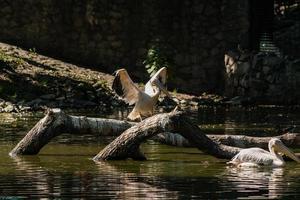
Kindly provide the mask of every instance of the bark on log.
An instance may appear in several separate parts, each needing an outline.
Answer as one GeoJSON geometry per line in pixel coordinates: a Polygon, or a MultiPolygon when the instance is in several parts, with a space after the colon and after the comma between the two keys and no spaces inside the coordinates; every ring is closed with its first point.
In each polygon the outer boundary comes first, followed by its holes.
{"type": "Polygon", "coordinates": [[[26,135],[15,147],[9,154],[10,156],[23,155],[28,155],[37,154],[41,149],[45,145],[53,138],[63,133],[78,134],[99,134],[111,136],[118,134],[132,126],[132,124],[128,122],[124,121],[110,119],[92,118],[81,116],[80,117],[68,115],[63,112],[59,109],[53,109],[47,111],[46,116],[39,121],[26,135]]]}
{"type": "Polygon", "coordinates": [[[128,129],[124,132],[112,142],[108,145],[93,158],[94,161],[110,160],[125,159],[130,158],[138,160],[144,160],[145,156],[141,152],[139,149],[140,144],[150,138],[162,132],[178,132],[184,137],[188,140],[199,149],[207,153],[219,158],[231,158],[240,151],[240,148],[233,147],[227,146],[220,144],[220,145],[210,139],[204,134],[201,131],[198,126],[194,125],[182,112],[175,111],[175,112],[160,114],[148,118],[132,127],[128,129]]]}
{"type": "MultiPolygon", "coordinates": [[[[226,145],[234,146],[242,148],[257,147],[268,149],[268,143],[272,137],[253,137],[241,135],[209,135],[209,138],[215,141],[223,144],[226,145]]],[[[300,134],[298,133],[286,133],[275,137],[280,139],[286,146],[291,147],[299,147],[300,145],[300,134]]]]}
{"type": "MultiPolygon", "coordinates": [[[[45,117],[38,122],[16,146],[10,153],[11,157],[20,154],[37,154],[43,146],[47,144],[51,139],[63,133],[78,134],[94,134],[106,136],[117,136],[124,131],[137,123],[111,119],[92,118],[81,116],[76,116],[68,115],[58,109],[54,109],[48,111],[45,117]]],[[[234,135],[206,135],[211,139],[217,142],[231,146],[235,146],[244,148],[253,146],[266,148],[271,137],[253,137],[234,135]]],[[[165,144],[177,146],[192,146],[187,139],[185,139],[181,134],[166,132],[154,136],[153,139],[165,144]]],[[[294,133],[289,133],[278,136],[288,147],[299,147],[300,143],[300,134],[294,133]]]]}
{"type": "Polygon", "coordinates": [[[14,156],[20,154],[37,154],[41,148],[51,140],[51,139],[64,131],[64,125],[65,121],[67,118],[65,114],[58,109],[56,109],[48,112],[46,116],[37,123],[26,135],[16,146],[9,154],[11,155],[9,156],[14,156]]]}
{"type": "MultiPolygon", "coordinates": [[[[257,147],[261,148],[268,149],[268,143],[272,137],[256,137],[241,135],[207,135],[207,138],[208,137],[216,142],[220,143],[225,145],[238,147],[243,148],[257,147]]],[[[193,145],[189,143],[189,141],[184,138],[184,137],[177,133],[173,133],[167,132],[166,133],[162,133],[153,138],[154,140],[164,144],[176,146],[193,147],[193,145]]],[[[286,146],[291,147],[299,147],[300,145],[300,134],[298,133],[286,133],[275,137],[280,139],[286,146]]]]}

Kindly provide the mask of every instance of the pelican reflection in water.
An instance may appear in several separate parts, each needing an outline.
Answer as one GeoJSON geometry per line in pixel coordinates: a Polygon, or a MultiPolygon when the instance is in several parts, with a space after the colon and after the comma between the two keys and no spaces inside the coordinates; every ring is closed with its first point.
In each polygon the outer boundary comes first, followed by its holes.
{"type": "Polygon", "coordinates": [[[282,156],[283,155],[285,155],[297,162],[300,163],[300,159],[290,150],[277,138],[272,138],[269,142],[268,146],[269,150],[269,152],[263,149],[259,148],[249,148],[241,150],[238,154],[234,156],[230,162],[227,163],[235,166],[242,167],[255,167],[260,165],[264,165],[274,167],[282,167],[286,164],[282,156]]]}
{"type": "Polygon", "coordinates": [[[127,73],[126,69],[120,69],[116,71],[115,76],[112,87],[113,90],[130,105],[135,105],[133,109],[130,113],[127,118],[133,120],[141,119],[142,115],[147,117],[153,115],[155,106],[158,100],[161,91],[165,93],[169,98],[170,96],[165,86],[167,77],[167,71],[166,67],[162,67],[164,68],[159,69],[155,75],[149,80],[145,86],[145,91],[140,90],[133,82],[127,73]]]}
{"type": "Polygon", "coordinates": [[[249,199],[256,199],[260,198],[277,199],[283,195],[292,191],[292,187],[290,188],[288,183],[289,179],[287,175],[288,170],[285,168],[276,168],[272,169],[268,168],[231,168],[226,169],[225,173],[226,185],[223,187],[229,187],[234,192],[238,192],[240,197],[241,194],[249,199]]]}

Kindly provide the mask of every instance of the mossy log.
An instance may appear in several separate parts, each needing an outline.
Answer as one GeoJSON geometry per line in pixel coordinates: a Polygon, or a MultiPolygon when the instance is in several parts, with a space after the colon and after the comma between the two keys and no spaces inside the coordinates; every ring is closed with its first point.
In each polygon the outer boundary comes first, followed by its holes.
{"type": "MultiPolygon", "coordinates": [[[[137,123],[111,119],[93,118],[82,116],[74,116],[66,114],[59,109],[55,109],[51,110],[48,110],[45,117],[38,122],[15,147],[10,153],[10,156],[32,154],[37,154],[41,149],[45,145],[53,138],[63,133],[76,134],[95,134],[105,136],[117,136],[129,128],[137,124],[137,123]]],[[[252,137],[233,135],[206,135],[211,139],[218,143],[226,144],[230,146],[245,147],[255,146],[260,147],[266,147],[271,137],[252,137]]],[[[179,146],[195,146],[181,135],[177,133],[165,132],[163,131],[158,134],[154,134],[152,138],[155,140],[165,144],[179,146]]],[[[300,141],[300,134],[288,133],[278,136],[287,146],[299,147],[300,141]]]]}

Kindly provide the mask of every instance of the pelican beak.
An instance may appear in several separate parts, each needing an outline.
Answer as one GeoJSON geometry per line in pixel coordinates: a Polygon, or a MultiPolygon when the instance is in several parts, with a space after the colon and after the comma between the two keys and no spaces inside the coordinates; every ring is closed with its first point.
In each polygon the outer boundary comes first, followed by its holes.
{"type": "Polygon", "coordinates": [[[171,96],[167,90],[163,87],[161,89],[170,99],[171,97],[171,96]]]}
{"type": "Polygon", "coordinates": [[[300,159],[289,149],[282,143],[280,142],[281,143],[276,143],[275,147],[274,148],[276,151],[285,155],[292,159],[298,163],[300,163],[300,159]]]}
{"type": "Polygon", "coordinates": [[[156,79],[152,82],[155,83],[156,86],[162,91],[170,98],[171,98],[171,96],[164,86],[163,85],[158,79],[156,79]]]}

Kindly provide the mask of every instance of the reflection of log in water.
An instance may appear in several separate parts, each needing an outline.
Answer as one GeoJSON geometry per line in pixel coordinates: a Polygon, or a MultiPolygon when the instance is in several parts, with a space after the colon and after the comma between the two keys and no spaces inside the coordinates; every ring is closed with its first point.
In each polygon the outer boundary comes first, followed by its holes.
{"type": "Polygon", "coordinates": [[[26,196],[34,198],[99,198],[100,194],[102,198],[133,199],[137,198],[146,199],[151,198],[174,199],[196,197],[194,198],[213,199],[243,197],[253,197],[279,198],[284,194],[293,194],[294,187],[290,185],[286,175],[287,171],[284,169],[267,169],[269,168],[242,170],[235,168],[222,168],[215,173],[209,172],[211,168],[204,168],[198,165],[200,171],[198,175],[189,177],[185,176],[169,176],[155,171],[157,168],[157,162],[152,166],[148,162],[148,168],[143,164],[132,168],[122,162],[100,162],[91,170],[81,170],[56,172],[53,174],[48,160],[34,156],[35,157],[20,157],[14,158],[15,162],[15,168],[21,172],[22,176],[14,180],[19,183],[19,187],[15,187],[15,189],[6,194],[10,196],[26,196]]]}
{"type": "Polygon", "coordinates": [[[107,199],[111,198],[124,199],[133,199],[137,198],[148,199],[155,199],[159,198],[166,199],[178,199],[177,191],[170,191],[161,186],[157,186],[149,184],[136,173],[121,169],[107,162],[97,163],[97,169],[93,168],[93,171],[63,171],[62,173],[56,172],[55,175],[50,172],[52,171],[49,167],[49,161],[44,161],[38,157],[14,157],[15,169],[21,172],[21,177],[16,177],[15,182],[20,185],[8,193],[6,193],[9,196],[24,196],[34,198],[99,198],[99,194],[103,198],[107,199]],[[23,180],[25,184],[20,184],[23,180]]]}
{"type": "MultiPolygon", "coordinates": [[[[114,191],[118,191],[116,197],[119,199],[133,199],[137,198],[148,199],[178,199],[178,192],[176,191],[169,190],[162,185],[149,184],[144,177],[139,177],[139,175],[134,172],[131,172],[123,168],[120,168],[112,163],[104,162],[100,162],[96,164],[99,168],[99,173],[104,176],[105,176],[109,179],[119,179],[119,182],[114,185],[110,183],[110,189],[114,191]]],[[[151,177],[154,178],[156,177],[151,177]]]]}
{"type": "Polygon", "coordinates": [[[17,190],[15,191],[10,191],[13,193],[9,195],[20,195],[20,196],[24,195],[28,197],[43,198],[45,198],[51,196],[54,192],[53,188],[54,188],[53,180],[51,178],[50,174],[46,169],[45,171],[42,167],[35,164],[33,163],[39,163],[40,161],[38,157],[33,157],[29,158],[23,157],[14,157],[13,160],[15,164],[15,169],[16,167],[17,171],[21,172],[20,175],[17,175],[15,184],[18,184],[17,190]],[[19,183],[25,180],[25,184],[19,184],[19,183]]]}
{"type": "Polygon", "coordinates": [[[89,172],[85,171],[63,171],[62,173],[55,171],[54,175],[49,167],[49,160],[44,161],[38,157],[34,157],[14,157],[15,168],[22,173],[19,176],[17,173],[15,183],[18,186],[14,186],[14,191],[8,196],[25,196],[30,199],[41,198],[72,198],[86,198],[93,195],[93,190],[90,186],[94,180],[94,176],[92,176],[89,172]]]}
{"type": "MultiPolygon", "coordinates": [[[[27,154],[37,154],[43,146],[47,144],[52,138],[63,133],[80,134],[90,133],[104,135],[118,135],[123,131],[138,124],[134,123],[131,123],[124,121],[109,119],[93,118],[70,116],[59,110],[55,109],[48,112],[46,116],[37,123],[19,143],[10,153],[10,155],[27,154]]],[[[214,145],[218,147],[217,143],[222,143],[227,145],[243,147],[256,146],[261,147],[265,147],[270,138],[249,137],[245,136],[219,135],[212,135],[208,138],[203,136],[205,140],[210,141],[209,138],[218,142],[214,145]]],[[[189,141],[181,135],[167,132],[152,135],[154,139],[163,143],[182,146],[191,146],[189,141]]],[[[297,146],[300,142],[300,136],[297,134],[285,134],[280,136],[279,137],[289,146],[297,146]]],[[[184,128],[189,128],[192,126],[200,132],[198,127],[190,123],[189,127],[184,128]]],[[[185,135],[186,130],[181,128],[180,133],[185,135]]],[[[160,130],[164,132],[169,130],[160,130]]],[[[141,154],[136,155],[141,157],[141,154]]],[[[192,140],[193,143],[196,142],[192,140]]],[[[209,142],[207,143],[214,144],[209,142]]]]}

